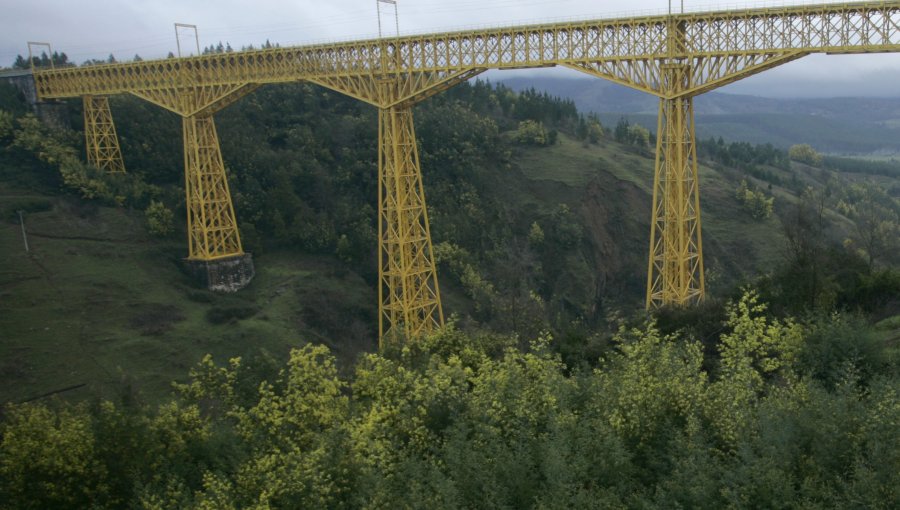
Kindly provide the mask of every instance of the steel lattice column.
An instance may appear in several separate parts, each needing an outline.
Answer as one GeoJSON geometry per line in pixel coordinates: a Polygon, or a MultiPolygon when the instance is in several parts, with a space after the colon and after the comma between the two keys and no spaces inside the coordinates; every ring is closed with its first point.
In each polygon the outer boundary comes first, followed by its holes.
{"type": "Polygon", "coordinates": [[[183,117],[183,124],[185,165],[185,186],[187,205],[189,249],[189,259],[209,261],[243,254],[241,243],[220,148],[212,115],[183,117]]]}
{"type": "Polygon", "coordinates": [[[434,260],[428,219],[411,109],[408,105],[379,109],[379,342],[401,338],[411,339],[443,325],[444,321],[434,260]]]}
{"type": "Polygon", "coordinates": [[[126,173],[115,128],[109,105],[108,96],[84,96],[83,100],[85,140],[86,150],[88,163],[100,169],[105,170],[110,173],[126,173]]]}
{"type": "MultiPolygon", "coordinates": [[[[651,225],[650,250],[646,304],[648,308],[669,305],[684,305],[699,302],[705,294],[698,181],[698,167],[696,151],[693,104],[693,97],[677,96],[660,99],[658,131],[651,225]]],[[[689,88],[690,82],[690,67],[682,64],[664,64],[662,68],[666,87],[675,92],[689,88]]]]}

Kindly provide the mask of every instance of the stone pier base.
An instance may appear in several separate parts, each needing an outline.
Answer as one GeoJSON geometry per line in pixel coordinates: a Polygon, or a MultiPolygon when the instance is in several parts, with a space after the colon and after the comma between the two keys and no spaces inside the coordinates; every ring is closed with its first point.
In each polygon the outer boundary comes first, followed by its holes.
{"type": "Polygon", "coordinates": [[[34,109],[37,116],[43,123],[54,128],[63,130],[70,129],[70,124],[68,106],[66,103],[59,101],[40,101],[33,104],[34,109]]]}
{"type": "Polygon", "coordinates": [[[242,255],[209,261],[185,259],[184,263],[186,269],[200,285],[204,286],[211,291],[231,293],[246,287],[254,277],[255,272],[251,254],[247,253],[242,255]]]}

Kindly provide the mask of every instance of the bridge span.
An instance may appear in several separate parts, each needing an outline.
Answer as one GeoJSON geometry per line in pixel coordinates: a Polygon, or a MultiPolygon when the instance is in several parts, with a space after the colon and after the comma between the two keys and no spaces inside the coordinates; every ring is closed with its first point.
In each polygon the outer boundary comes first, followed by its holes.
{"type": "Polygon", "coordinates": [[[489,69],[513,69],[564,66],[660,97],[646,298],[647,307],[692,304],[705,295],[700,202],[693,97],[812,53],[844,54],[900,51],[900,0],[704,12],[533,25],[408,36],[83,67],[34,70],[37,95],[40,99],[83,97],[89,162],[113,172],[124,172],[107,96],[128,93],[182,116],[188,213],[189,258],[214,270],[251,264],[242,247],[212,115],[264,84],[300,81],[315,83],[378,107],[379,164],[379,339],[399,335],[411,339],[444,323],[412,115],[413,105],[489,69]]]}

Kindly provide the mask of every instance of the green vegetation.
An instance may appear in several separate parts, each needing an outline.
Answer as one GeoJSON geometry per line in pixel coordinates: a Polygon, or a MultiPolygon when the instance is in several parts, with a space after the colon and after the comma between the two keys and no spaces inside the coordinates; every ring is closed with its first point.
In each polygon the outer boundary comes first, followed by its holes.
{"type": "Polygon", "coordinates": [[[698,151],[701,158],[710,160],[728,167],[733,167],[754,177],[774,185],[783,185],[787,183],[778,175],[790,169],[790,161],[787,154],[782,150],[776,148],[770,144],[762,145],[754,145],[744,142],[736,142],[726,143],[721,137],[702,141],[698,144],[698,151]]]}
{"type": "Polygon", "coordinates": [[[174,232],[173,219],[173,212],[161,202],[152,201],[145,211],[148,232],[152,235],[159,237],[165,237],[174,232]]]}
{"type": "Polygon", "coordinates": [[[894,158],[887,161],[829,156],[824,156],[824,164],[829,168],[834,169],[838,169],[843,172],[894,177],[900,176],[900,164],[894,158]]]}
{"type": "MultiPolygon", "coordinates": [[[[22,260],[5,284],[21,281],[8,302],[27,303],[36,296],[57,295],[30,278],[58,278],[71,273],[79,275],[59,298],[65,305],[51,312],[39,306],[11,324],[18,347],[31,344],[33,332],[20,329],[26,321],[47,322],[42,316],[84,317],[112,341],[136,346],[127,356],[135,356],[147,342],[138,325],[162,316],[159,336],[185,339],[154,342],[154,348],[194,363],[205,351],[190,340],[212,321],[222,328],[219,354],[246,356],[255,332],[275,330],[270,349],[283,354],[301,339],[328,342],[345,364],[374,344],[375,235],[375,111],[365,106],[306,84],[264,88],[219,114],[217,121],[245,248],[254,254],[260,277],[248,291],[233,297],[201,297],[177,268],[185,237],[178,117],[132,98],[112,98],[129,175],[108,176],[78,162],[80,136],[49,131],[5,95],[1,96],[15,120],[3,157],[9,166],[1,178],[14,187],[0,214],[11,223],[23,209],[32,235],[54,236],[31,241],[39,251],[22,259],[13,223],[6,232],[8,260],[22,260]],[[78,305],[100,297],[135,308],[103,310],[84,315],[78,305]],[[73,179],[58,160],[85,171],[73,179]],[[92,274],[102,274],[106,282],[86,284],[92,274]],[[231,309],[258,311],[248,319],[231,309]],[[148,320],[131,318],[146,306],[148,320]],[[13,185],[29,174],[38,182],[13,185]],[[124,264],[110,268],[110,253],[124,264]],[[278,306],[261,297],[273,295],[278,306]]],[[[608,320],[642,306],[653,155],[645,137],[629,138],[635,127],[623,122],[616,128],[626,137],[623,145],[592,116],[581,117],[569,103],[532,91],[519,94],[480,81],[454,88],[416,108],[417,131],[447,316],[456,314],[467,327],[531,336],[548,328],[577,350],[610,333],[608,320]],[[558,134],[554,145],[518,145],[514,133],[528,124],[558,134]]],[[[864,221],[862,194],[849,194],[858,175],[791,167],[786,154],[771,147],[717,141],[700,144],[708,287],[714,296],[730,296],[734,287],[766,274],[762,289],[777,308],[802,289],[805,296],[822,286],[832,290],[824,302],[855,309],[862,298],[867,311],[889,306],[896,257],[884,221],[864,221]],[[821,259],[810,276],[805,256],[791,255],[801,285],[781,285],[795,232],[811,232],[815,248],[803,249],[821,259]],[[820,222],[793,220],[808,188],[822,197],[820,222]],[[748,202],[749,214],[736,214],[735,190],[743,180],[758,200],[748,202]]],[[[123,363],[99,346],[91,354],[107,361],[82,364],[73,382],[103,380],[105,388],[119,379],[117,367],[141,366],[137,360],[123,363]]],[[[10,347],[11,368],[31,361],[45,367],[51,350],[41,347],[18,354],[10,347]]],[[[140,389],[157,398],[182,367],[167,367],[140,389]]],[[[38,378],[6,398],[26,398],[67,385],[38,378]]],[[[83,335],[73,321],[45,340],[73,346],[83,335]]],[[[897,203],[885,190],[873,217],[890,220],[897,203]]],[[[77,102],[71,118],[80,119],[77,102]]]]}
{"type": "Polygon", "coordinates": [[[516,142],[523,145],[534,145],[538,146],[551,145],[556,142],[555,135],[551,138],[548,134],[542,123],[531,120],[526,120],[519,123],[515,136],[516,142]]]}
{"type": "Polygon", "coordinates": [[[807,164],[811,166],[820,167],[824,163],[824,158],[808,144],[798,144],[790,147],[788,153],[791,160],[807,164]]]}
{"type": "Polygon", "coordinates": [[[651,142],[651,138],[649,130],[638,124],[631,124],[623,117],[619,119],[614,132],[614,137],[619,143],[628,144],[644,148],[649,146],[651,142]]]}
{"type": "Polygon", "coordinates": [[[138,506],[145,508],[343,508],[408,506],[412,508],[681,507],[702,508],[845,507],[892,508],[900,504],[900,448],[900,379],[883,346],[872,342],[868,328],[840,315],[809,324],[771,318],[752,292],[729,306],[716,352],[705,354],[701,341],[687,334],[663,335],[653,324],[621,329],[595,369],[572,370],[554,353],[550,336],[535,337],[526,349],[514,348],[515,339],[496,335],[469,335],[450,328],[415,343],[362,357],[350,375],[341,377],[334,358],[324,346],[298,347],[275,376],[266,376],[275,366],[249,366],[238,357],[221,364],[206,356],[191,372],[190,380],[177,386],[179,398],[151,409],[107,402],[95,406],[65,405],[57,409],[40,404],[9,407],[0,445],[0,504],[4,509],[138,506]]]}
{"type": "Polygon", "coordinates": [[[759,190],[754,190],[749,187],[746,180],[742,180],[740,185],[735,192],[735,196],[745,209],[748,210],[753,218],[760,220],[768,218],[773,213],[774,197],[766,197],[765,193],[759,190]]]}

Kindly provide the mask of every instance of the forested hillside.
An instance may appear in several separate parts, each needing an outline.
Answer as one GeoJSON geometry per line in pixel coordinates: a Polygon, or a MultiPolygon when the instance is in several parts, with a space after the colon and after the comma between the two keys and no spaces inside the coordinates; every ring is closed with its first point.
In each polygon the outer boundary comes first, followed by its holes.
{"type": "Polygon", "coordinates": [[[780,148],[710,138],[700,143],[703,224],[709,298],[701,307],[643,312],[655,134],[640,126],[581,114],[569,100],[474,81],[430,99],[414,110],[443,302],[452,326],[425,339],[376,351],[376,110],[306,83],[265,87],[216,115],[217,126],[245,249],[253,253],[259,275],[246,290],[223,296],[198,288],[179,267],[186,253],[180,119],[130,96],[111,99],[128,175],[110,177],[83,163],[79,103],[69,103],[62,131],[37,122],[11,88],[0,88],[0,327],[3,420],[0,424],[0,508],[157,508],[436,507],[443,508],[686,507],[896,507],[900,502],[900,378],[897,374],[900,301],[900,184],[894,164],[822,156],[808,146],[780,148]],[[30,246],[24,251],[19,210],[30,246]]]}
{"type": "MultiPolygon", "coordinates": [[[[804,98],[801,90],[796,98],[776,98],[734,94],[726,87],[723,92],[711,92],[695,97],[696,129],[699,137],[722,136],[727,140],[760,144],[771,143],[783,149],[798,143],[810,144],[822,152],[860,156],[895,157],[900,151],[900,99],[893,97],[804,98]]],[[[609,82],[585,77],[548,76],[506,77],[499,75],[502,83],[518,91],[536,88],[573,101],[581,112],[595,112],[608,122],[613,122],[624,114],[632,121],[655,130],[658,99],[651,95],[609,82]]]]}

